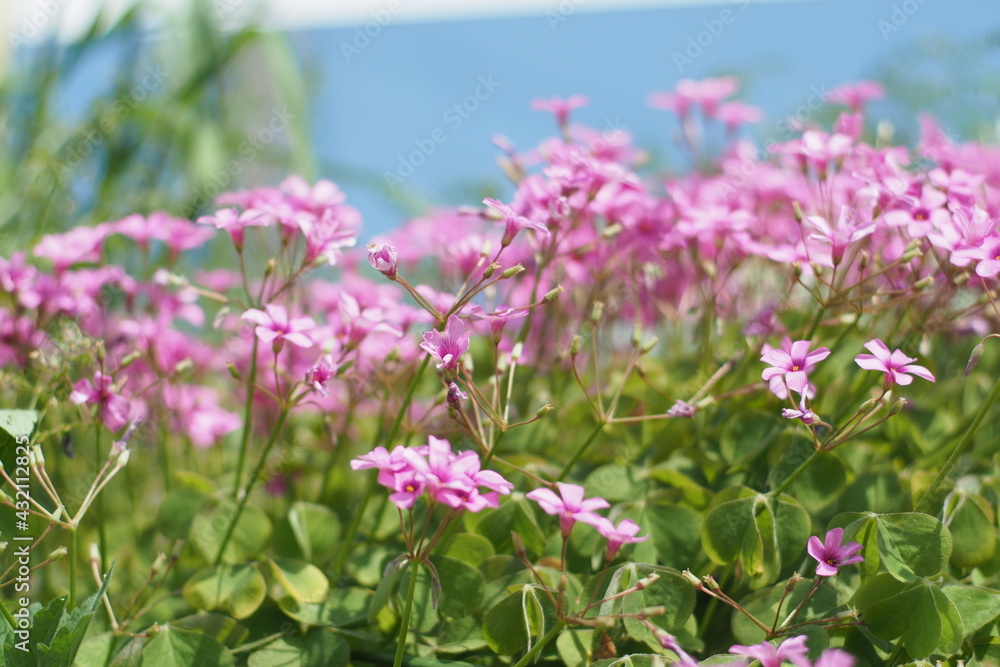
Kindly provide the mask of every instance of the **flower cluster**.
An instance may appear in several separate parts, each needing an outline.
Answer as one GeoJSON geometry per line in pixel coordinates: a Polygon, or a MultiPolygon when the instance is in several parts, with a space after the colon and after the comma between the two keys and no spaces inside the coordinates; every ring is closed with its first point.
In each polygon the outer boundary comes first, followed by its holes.
{"type": "Polygon", "coordinates": [[[383,447],[377,447],[371,452],[350,462],[353,470],[375,469],[379,471],[378,482],[393,492],[389,498],[401,509],[411,510],[418,499],[425,494],[431,504],[438,503],[451,508],[477,512],[487,507],[497,507],[499,503],[498,494],[508,495],[514,486],[495,471],[481,469],[480,457],[473,451],[454,453],[448,441],[429,435],[427,444],[415,447],[396,447],[390,452],[383,447]],[[479,487],[490,489],[482,494],[479,487]]]}

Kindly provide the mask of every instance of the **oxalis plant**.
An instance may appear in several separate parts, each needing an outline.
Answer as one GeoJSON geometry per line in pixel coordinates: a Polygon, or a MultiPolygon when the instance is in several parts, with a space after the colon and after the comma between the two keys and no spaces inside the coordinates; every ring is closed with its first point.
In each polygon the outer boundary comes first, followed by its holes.
{"type": "Polygon", "coordinates": [[[0,259],[0,364],[3,370],[3,505],[3,653],[9,665],[596,665],[730,664],[835,667],[1000,661],[996,381],[997,279],[1000,267],[1000,149],[977,143],[953,144],[929,119],[913,148],[869,141],[865,105],[882,90],[868,81],[829,94],[833,127],[806,125],[762,149],[741,134],[761,113],[736,99],[736,79],[682,81],[649,101],[675,118],[676,154],[690,166],[663,174],[622,130],[600,132],[569,122],[582,97],[533,103],[555,117],[558,133],[528,152],[497,139],[512,195],[429,214],[357,249],[361,218],[334,183],[291,176],[274,185],[219,194],[208,214],[191,219],[160,211],[51,234],[0,259]]]}

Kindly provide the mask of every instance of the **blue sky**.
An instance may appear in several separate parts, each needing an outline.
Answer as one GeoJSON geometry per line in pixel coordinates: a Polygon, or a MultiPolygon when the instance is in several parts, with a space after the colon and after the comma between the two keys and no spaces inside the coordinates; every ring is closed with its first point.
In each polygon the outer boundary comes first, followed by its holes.
{"type": "Polygon", "coordinates": [[[616,126],[630,130],[638,142],[670,157],[669,116],[645,106],[648,93],[671,88],[678,79],[733,73],[745,80],[744,99],[766,110],[761,135],[773,134],[775,122],[839,84],[873,76],[899,49],[927,36],[945,36],[959,45],[988,43],[1000,30],[1000,4],[993,0],[883,2],[870,0],[839,0],[808,2],[760,2],[736,0],[708,5],[614,11],[583,11],[585,0],[563,0],[544,10],[523,16],[441,22],[368,24],[368,37],[356,26],[295,32],[294,39],[301,58],[321,73],[311,122],[318,152],[365,215],[369,233],[399,223],[401,211],[362,181],[385,183],[385,173],[409,174],[400,162],[421,162],[402,184],[428,201],[473,204],[463,186],[504,181],[494,161],[498,153],[489,139],[497,132],[509,137],[519,148],[528,148],[554,130],[551,116],[528,109],[531,99],[580,93],[589,96],[591,105],[575,114],[576,120],[599,129],[616,126]],[[422,160],[409,160],[415,150],[424,154],[422,160]]]}

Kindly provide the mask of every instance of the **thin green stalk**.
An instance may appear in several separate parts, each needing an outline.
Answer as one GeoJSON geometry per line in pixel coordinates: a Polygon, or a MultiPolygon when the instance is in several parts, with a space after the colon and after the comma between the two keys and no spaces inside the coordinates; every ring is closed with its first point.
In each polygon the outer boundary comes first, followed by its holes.
{"type": "Polygon", "coordinates": [[[401,667],[403,659],[409,626],[418,575],[417,569],[419,564],[411,561],[410,566],[410,579],[406,601],[400,627],[400,632],[394,662],[394,667],[401,667]]]}
{"type": "Polygon", "coordinates": [[[1000,394],[1000,379],[998,379],[991,392],[981,407],[972,423],[966,431],[962,439],[957,445],[931,484],[921,497],[915,509],[916,512],[926,512],[937,493],[938,489],[953,468],[959,457],[963,455],[971,443],[976,430],[995,401],[1000,394]]]}
{"type": "Polygon", "coordinates": [[[11,626],[12,630],[17,630],[17,623],[11,612],[7,608],[5,604],[0,599],[0,610],[3,616],[11,626]]]}
{"type": "MultiPolygon", "coordinates": [[[[100,571],[106,571],[105,564],[105,559],[107,551],[107,538],[105,522],[103,497],[99,493],[95,499],[95,510],[97,514],[97,521],[99,544],[99,559],[100,571]]],[[[95,468],[100,471],[103,463],[100,450],[103,427],[103,407],[100,411],[99,420],[97,426],[97,433],[94,454],[95,468]]]]}
{"type": "Polygon", "coordinates": [[[78,575],[78,561],[79,557],[78,550],[78,533],[79,527],[77,526],[70,530],[70,541],[69,554],[70,576],[69,587],[68,606],[71,610],[76,608],[77,581],[78,575]]]}
{"type": "Polygon", "coordinates": [[[255,391],[255,383],[257,364],[258,340],[255,335],[251,357],[251,363],[247,385],[247,395],[244,413],[244,426],[237,465],[234,487],[234,499],[239,492],[241,484],[242,473],[245,461],[252,429],[252,410],[255,391]]]}
{"type": "Polygon", "coordinates": [[[819,455],[821,450],[814,449],[808,458],[774,489],[770,493],[771,497],[776,497],[788,487],[815,459],[819,455]]]}
{"type": "Polygon", "coordinates": [[[266,464],[268,456],[279,436],[289,412],[289,407],[283,407],[277,422],[253,472],[247,482],[247,486],[237,506],[235,514],[228,526],[214,562],[215,567],[220,564],[224,551],[230,540],[241,515],[252,493],[253,488],[266,464]]]}
{"type": "Polygon", "coordinates": [[[513,667],[524,667],[534,660],[544,647],[557,636],[565,626],[565,621],[560,620],[520,659],[513,667]]]}
{"type": "MultiPolygon", "coordinates": [[[[341,545],[332,568],[332,576],[335,581],[339,577],[343,566],[349,554],[364,514],[376,487],[377,481],[376,475],[372,475],[360,504],[355,511],[347,531],[341,539],[341,545]]],[[[392,427],[384,440],[380,440],[377,444],[391,443],[397,435],[423,373],[428,366],[431,358],[429,355],[425,355],[424,359],[411,382],[403,402],[399,408],[392,427]]]]}
{"type": "Polygon", "coordinates": [[[605,426],[605,422],[601,420],[590,434],[577,449],[569,461],[565,465],[556,479],[556,481],[563,481],[573,466],[582,456],[590,445],[605,426]]]}

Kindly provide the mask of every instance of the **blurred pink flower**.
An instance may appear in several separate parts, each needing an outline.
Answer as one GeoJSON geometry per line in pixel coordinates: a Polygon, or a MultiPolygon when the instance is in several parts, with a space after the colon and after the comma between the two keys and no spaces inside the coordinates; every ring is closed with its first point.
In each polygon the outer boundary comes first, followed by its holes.
{"type": "Polygon", "coordinates": [[[77,404],[89,403],[100,406],[103,422],[110,431],[117,431],[124,427],[128,421],[131,411],[130,402],[122,396],[112,391],[112,378],[97,370],[94,375],[94,383],[87,379],[83,379],[77,382],[69,397],[70,401],[77,404]]]}
{"type": "Polygon", "coordinates": [[[316,325],[313,319],[307,316],[298,317],[289,319],[286,307],[276,304],[268,304],[264,306],[266,312],[256,309],[250,309],[243,313],[240,319],[257,325],[255,332],[258,338],[267,343],[271,343],[273,348],[276,353],[282,349],[285,341],[304,348],[312,347],[314,343],[304,332],[314,329],[316,325]]]}
{"type": "Polygon", "coordinates": [[[443,333],[435,330],[424,333],[420,348],[424,350],[439,361],[436,368],[448,370],[453,373],[457,372],[460,357],[469,350],[469,343],[472,333],[456,315],[451,315],[443,333]]]}
{"type": "Polygon", "coordinates": [[[584,499],[584,488],[578,485],[556,482],[560,494],[558,495],[549,488],[538,488],[526,494],[527,498],[536,501],[545,513],[559,517],[562,535],[568,537],[574,524],[578,521],[597,527],[603,519],[595,510],[611,507],[605,499],[597,497],[584,499]]]}
{"type": "Polygon", "coordinates": [[[630,519],[625,519],[620,522],[617,527],[608,519],[601,517],[595,525],[601,535],[606,538],[607,542],[605,557],[608,562],[614,559],[624,544],[641,542],[647,540],[648,536],[636,537],[641,527],[630,519]]]}
{"type": "Polygon", "coordinates": [[[806,646],[807,636],[801,635],[784,641],[778,648],[766,641],[751,646],[737,645],[730,646],[729,651],[734,654],[747,656],[760,661],[762,667],[780,667],[786,661],[793,663],[797,667],[812,667],[807,657],[808,650],[806,646]]]}

